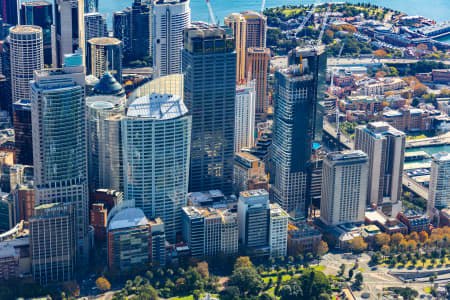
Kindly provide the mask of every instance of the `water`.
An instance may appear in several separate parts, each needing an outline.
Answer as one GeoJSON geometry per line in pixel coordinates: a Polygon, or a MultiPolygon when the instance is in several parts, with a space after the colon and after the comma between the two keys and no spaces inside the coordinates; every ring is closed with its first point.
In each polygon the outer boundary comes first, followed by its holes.
{"type": "MultiPolygon", "coordinates": [[[[409,148],[404,151],[406,152],[414,152],[423,151],[430,155],[432,155],[441,152],[450,152],[450,145],[442,145],[440,146],[431,146],[427,147],[409,148]]],[[[423,163],[431,161],[431,157],[430,159],[418,160],[412,161],[404,164],[417,163],[423,163]]]]}
{"type": "MultiPolygon", "coordinates": [[[[372,0],[368,1],[360,0],[348,0],[345,2],[356,3],[365,2],[380,6],[386,7],[403,12],[409,15],[422,15],[440,22],[448,20],[450,15],[450,0],[372,0]]],[[[223,25],[223,18],[233,12],[240,12],[246,10],[260,11],[261,7],[262,1],[258,0],[210,0],[216,19],[223,25]]],[[[107,14],[109,24],[112,12],[121,10],[132,4],[133,0],[99,0],[99,9],[102,14],[107,14]]],[[[206,0],[191,0],[192,20],[210,21],[206,0]]],[[[315,0],[266,0],[266,8],[287,5],[293,5],[312,4],[315,0]]]]}

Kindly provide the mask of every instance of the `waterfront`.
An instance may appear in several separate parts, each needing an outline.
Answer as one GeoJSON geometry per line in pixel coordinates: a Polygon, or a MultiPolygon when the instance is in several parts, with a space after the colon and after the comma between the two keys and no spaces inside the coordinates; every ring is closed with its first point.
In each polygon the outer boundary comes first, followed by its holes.
{"type": "MultiPolygon", "coordinates": [[[[421,0],[372,0],[368,1],[358,0],[348,0],[345,2],[354,3],[359,3],[364,2],[386,7],[403,12],[409,15],[422,15],[440,22],[444,21],[449,19],[450,11],[450,1],[446,0],[433,0],[431,6],[429,1],[421,0]]],[[[251,10],[260,11],[262,1],[258,0],[210,0],[217,21],[223,24],[223,18],[233,12],[240,12],[246,10],[251,10]]],[[[99,1],[100,12],[107,15],[109,23],[111,18],[112,12],[121,10],[128,6],[131,6],[133,0],[116,0],[114,1],[99,1]]],[[[208,10],[206,4],[206,0],[191,0],[190,6],[192,11],[192,20],[210,21],[208,10]]],[[[311,4],[315,2],[314,0],[267,0],[265,7],[273,7],[287,5],[294,5],[311,4]]]]}

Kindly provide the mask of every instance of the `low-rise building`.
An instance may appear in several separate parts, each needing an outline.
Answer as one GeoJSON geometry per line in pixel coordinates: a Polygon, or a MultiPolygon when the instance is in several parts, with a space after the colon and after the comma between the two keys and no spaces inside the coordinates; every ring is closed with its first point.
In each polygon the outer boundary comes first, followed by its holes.
{"type": "Polygon", "coordinates": [[[234,192],[237,196],[242,191],[257,189],[268,189],[268,182],[267,177],[265,173],[265,164],[261,160],[261,159],[249,153],[245,152],[237,152],[234,157],[233,180],[233,184],[234,192]]]}
{"type": "Polygon", "coordinates": [[[3,280],[13,279],[25,276],[31,274],[31,262],[30,249],[29,230],[24,228],[24,223],[20,222],[12,229],[0,235],[0,279],[3,280]]]}
{"type": "Polygon", "coordinates": [[[407,234],[408,232],[408,227],[401,222],[395,218],[386,216],[384,213],[379,210],[373,209],[368,209],[365,214],[365,223],[370,225],[372,224],[377,226],[384,232],[388,234],[398,233],[407,234]]]}
{"type": "Polygon", "coordinates": [[[408,233],[426,231],[428,232],[430,228],[430,221],[429,217],[416,210],[405,210],[407,211],[400,212],[397,216],[398,219],[404,224],[408,227],[408,233]]]}
{"type": "Polygon", "coordinates": [[[302,253],[312,252],[322,239],[322,234],[316,229],[310,225],[305,222],[301,222],[296,224],[289,224],[288,229],[288,255],[296,255],[302,253]]]}

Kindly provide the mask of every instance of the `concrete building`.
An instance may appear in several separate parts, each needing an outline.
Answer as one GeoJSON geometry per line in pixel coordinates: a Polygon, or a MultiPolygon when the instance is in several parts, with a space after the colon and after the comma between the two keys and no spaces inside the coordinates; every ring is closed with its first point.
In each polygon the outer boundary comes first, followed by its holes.
{"type": "Polygon", "coordinates": [[[13,192],[14,204],[16,212],[16,220],[17,222],[21,220],[28,221],[32,216],[35,205],[35,191],[31,183],[18,186],[13,192]]]}
{"type": "Polygon", "coordinates": [[[288,223],[289,216],[278,204],[274,203],[275,204],[270,204],[270,215],[269,236],[270,256],[277,258],[281,256],[285,257],[287,254],[288,223]]]}
{"type": "Polygon", "coordinates": [[[224,18],[224,24],[233,29],[234,39],[235,39],[236,61],[236,81],[238,84],[242,84],[247,76],[246,71],[246,53],[247,49],[246,45],[247,35],[247,23],[243,15],[238,13],[233,13],[224,18]]]}
{"type": "Polygon", "coordinates": [[[120,84],[122,81],[122,42],[116,38],[104,37],[99,37],[88,40],[87,51],[87,74],[91,74],[98,78],[100,78],[107,72],[111,73],[120,84]]]}
{"type": "Polygon", "coordinates": [[[53,203],[36,206],[33,217],[29,219],[30,225],[30,243],[32,262],[32,273],[35,281],[43,285],[59,282],[73,280],[76,259],[75,244],[76,235],[72,205],[60,203],[53,203]]]}
{"type": "Polygon", "coordinates": [[[108,242],[108,266],[110,270],[124,270],[150,263],[150,252],[151,239],[150,224],[148,220],[141,209],[135,208],[125,208],[113,216],[109,221],[107,229],[108,242]]]}
{"type": "Polygon", "coordinates": [[[220,189],[226,194],[231,194],[232,188],[234,141],[236,82],[236,56],[233,37],[223,28],[201,22],[193,22],[184,32],[183,66],[184,78],[184,101],[192,116],[192,134],[189,190],[193,192],[214,189],[220,189]]]}
{"type": "Polygon", "coordinates": [[[66,56],[65,68],[59,69],[46,69],[35,72],[34,80],[30,83],[31,87],[33,147],[33,155],[35,186],[36,191],[35,198],[36,205],[60,202],[73,205],[74,222],[76,227],[77,258],[86,263],[88,256],[88,226],[89,222],[88,205],[88,183],[86,123],[86,107],[84,93],[85,76],[82,64],[83,58],[80,54],[66,56]],[[71,113],[61,113],[63,111],[71,113]]]}
{"type": "Polygon", "coordinates": [[[181,73],[181,53],[183,46],[183,31],[191,22],[191,11],[189,6],[190,0],[158,0],[152,2],[152,36],[153,46],[152,50],[154,77],[159,77],[168,75],[181,73]]]}
{"type": "Polygon", "coordinates": [[[245,11],[241,13],[244,17],[246,21],[246,48],[265,48],[266,46],[267,18],[262,14],[252,11],[245,11]]]}
{"type": "Polygon", "coordinates": [[[157,263],[162,266],[164,266],[166,262],[166,254],[165,241],[166,243],[164,225],[163,221],[159,217],[149,221],[150,225],[151,237],[150,241],[151,243],[150,247],[151,255],[150,253],[151,262],[156,264],[157,263]]]}
{"type": "Polygon", "coordinates": [[[268,180],[264,170],[265,170],[265,164],[257,157],[249,153],[245,152],[239,152],[235,154],[234,160],[233,181],[233,186],[235,195],[239,195],[240,192],[249,190],[260,189],[268,189],[268,180]]]}
{"type": "Polygon", "coordinates": [[[427,204],[427,213],[430,215],[434,214],[435,209],[441,209],[448,208],[450,205],[450,154],[446,152],[441,152],[431,156],[433,157],[431,165],[430,179],[429,196],[427,204]]]}
{"type": "Polygon", "coordinates": [[[97,12],[91,12],[89,13],[85,13],[84,16],[85,43],[85,50],[88,46],[88,41],[94,38],[107,37],[108,35],[107,26],[105,17],[101,13],[97,12]]]}
{"type": "Polygon", "coordinates": [[[256,93],[255,116],[255,120],[260,121],[265,120],[269,103],[268,98],[268,73],[269,61],[271,56],[269,48],[248,48],[246,55],[246,76],[249,76],[248,80],[255,80],[256,93]]]}
{"type": "Polygon", "coordinates": [[[348,223],[360,223],[364,222],[365,210],[367,203],[368,171],[368,158],[366,154],[361,151],[342,151],[344,152],[331,153],[327,155],[323,162],[323,171],[322,194],[320,209],[320,216],[322,221],[328,225],[336,225],[348,223]]]}
{"type": "MultiPolygon", "coordinates": [[[[28,230],[23,230],[23,232],[17,232],[20,236],[8,237],[4,239],[0,242],[0,279],[5,280],[18,279],[31,271],[30,244],[28,230]]],[[[19,231],[14,228],[10,231],[19,231]]]]}
{"type": "Polygon", "coordinates": [[[254,146],[255,134],[255,102],[256,98],[255,89],[255,82],[251,81],[244,85],[237,86],[236,89],[235,116],[234,146],[234,153],[240,152],[244,148],[249,148],[254,146]]]}
{"type": "Polygon", "coordinates": [[[24,25],[22,26],[11,27],[9,36],[10,40],[11,70],[12,98],[12,104],[22,99],[30,99],[30,86],[29,82],[33,79],[33,72],[36,70],[40,70],[44,67],[43,46],[43,33],[41,28],[37,26],[24,25]]]}
{"type": "Polygon", "coordinates": [[[394,128],[385,122],[373,122],[366,125],[357,127],[355,134],[355,150],[361,150],[369,156],[369,180],[367,192],[367,198],[368,204],[375,205],[384,212],[389,215],[395,217],[401,209],[401,202],[402,178],[406,138],[404,133],[394,128]]]}
{"type": "Polygon", "coordinates": [[[167,240],[173,243],[176,237],[176,233],[181,231],[181,208],[186,205],[186,200],[188,189],[188,182],[190,150],[191,117],[180,96],[167,94],[153,94],[135,99],[129,104],[126,116],[122,118],[122,138],[124,162],[124,178],[125,200],[134,200],[137,207],[142,209],[147,217],[151,219],[158,217],[162,219],[164,223],[167,240]]]}
{"type": "Polygon", "coordinates": [[[270,212],[269,195],[267,191],[261,189],[261,190],[244,191],[240,193],[238,204],[239,234],[240,243],[246,248],[248,254],[255,256],[266,256],[270,255],[270,247],[269,243],[270,233],[270,212]]]}
{"type": "Polygon", "coordinates": [[[31,112],[31,101],[28,99],[22,99],[17,102],[13,104],[13,125],[15,137],[16,162],[21,164],[30,165],[34,164],[33,163],[32,131],[31,112]]]}
{"type": "Polygon", "coordinates": [[[303,253],[313,252],[314,250],[322,239],[322,234],[316,229],[311,226],[305,222],[299,222],[296,224],[288,224],[288,255],[293,256],[303,253]]]}

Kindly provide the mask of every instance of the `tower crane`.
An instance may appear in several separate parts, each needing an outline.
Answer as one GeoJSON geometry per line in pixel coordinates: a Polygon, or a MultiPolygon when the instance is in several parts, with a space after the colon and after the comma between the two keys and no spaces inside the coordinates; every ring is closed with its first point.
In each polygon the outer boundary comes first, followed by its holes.
{"type": "Polygon", "coordinates": [[[210,16],[211,20],[213,25],[216,25],[217,24],[215,19],[213,11],[210,3],[209,0],[206,0],[210,16]]]}
{"type": "Polygon", "coordinates": [[[260,12],[262,15],[265,7],[265,4],[266,0],[262,0],[261,10],[260,12]]]}

